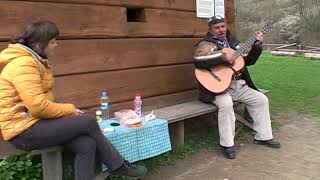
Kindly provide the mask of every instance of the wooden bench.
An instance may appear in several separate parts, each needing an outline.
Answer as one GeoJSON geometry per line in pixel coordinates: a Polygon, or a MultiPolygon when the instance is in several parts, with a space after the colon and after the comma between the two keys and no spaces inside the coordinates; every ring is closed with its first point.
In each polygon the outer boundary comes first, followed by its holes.
{"type": "MultiPolygon", "coordinates": [[[[32,151],[28,152],[32,155],[37,155],[41,154],[43,173],[44,180],[62,180],[62,148],[58,146],[53,146],[55,147],[51,147],[32,151]]],[[[13,155],[20,155],[26,153],[25,151],[15,149],[13,145],[12,145],[6,141],[4,141],[0,131],[0,159],[2,159],[6,156],[13,155]]]]}
{"type": "MultiPolygon", "coordinates": [[[[62,156],[62,152],[63,148],[60,146],[56,146],[40,149],[35,150],[28,152],[16,149],[15,147],[6,141],[4,141],[0,131],[0,159],[2,159],[7,156],[14,155],[20,155],[26,153],[28,153],[32,155],[41,155],[42,166],[43,172],[43,179],[46,180],[62,180],[63,178],[62,156]]],[[[101,168],[97,168],[97,172],[96,175],[95,180],[103,180],[110,175],[106,172],[101,172],[101,168]]]]}
{"type": "MultiPolygon", "coordinates": [[[[172,125],[170,125],[170,136],[172,145],[174,149],[183,145],[184,143],[184,120],[188,119],[209,113],[215,112],[219,109],[215,105],[211,104],[206,104],[196,100],[188,102],[184,103],[166,107],[154,110],[154,113],[157,117],[168,120],[168,123],[172,125]]],[[[253,129],[252,125],[248,116],[245,116],[246,112],[240,113],[235,112],[236,120],[245,125],[251,129],[253,129]]],[[[258,89],[263,93],[266,94],[270,91],[262,89],[258,89]]],[[[238,106],[243,104],[238,102],[234,102],[234,106],[238,106]]]]}
{"type": "MultiPolygon", "coordinates": [[[[168,123],[171,124],[170,129],[170,137],[174,148],[184,145],[184,120],[188,119],[209,113],[216,112],[218,108],[212,104],[206,104],[196,100],[193,101],[166,107],[154,110],[154,113],[157,117],[168,120],[168,123]]],[[[63,175],[62,166],[62,147],[58,146],[46,148],[43,149],[35,150],[28,152],[32,155],[36,155],[40,154],[41,156],[43,172],[43,176],[44,180],[62,180],[63,175]]],[[[25,153],[25,151],[18,150],[14,148],[11,144],[3,140],[2,136],[0,131],[0,159],[2,159],[6,156],[11,155],[19,155],[25,153]]],[[[241,114],[235,113],[236,117],[238,121],[252,129],[252,125],[241,114]]],[[[103,180],[111,174],[105,172],[101,172],[100,168],[94,180],[103,180]]],[[[259,90],[265,94],[270,91],[261,89],[259,90]]],[[[242,104],[237,102],[234,102],[234,106],[238,106],[242,104]]]]}

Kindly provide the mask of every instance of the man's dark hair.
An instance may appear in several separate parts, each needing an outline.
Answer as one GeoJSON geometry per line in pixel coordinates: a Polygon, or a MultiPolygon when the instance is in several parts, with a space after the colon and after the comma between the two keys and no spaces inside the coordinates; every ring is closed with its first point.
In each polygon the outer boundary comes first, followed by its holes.
{"type": "Polygon", "coordinates": [[[49,41],[55,38],[59,35],[59,31],[56,25],[52,22],[46,20],[42,20],[40,21],[36,21],[26,26],[22,34],[16,37],[11,40],[11,43],[20,43],[31,48],[37,43],[40,45],[41,50],[44,50],[47,45],[48,45],[49,41]]]}

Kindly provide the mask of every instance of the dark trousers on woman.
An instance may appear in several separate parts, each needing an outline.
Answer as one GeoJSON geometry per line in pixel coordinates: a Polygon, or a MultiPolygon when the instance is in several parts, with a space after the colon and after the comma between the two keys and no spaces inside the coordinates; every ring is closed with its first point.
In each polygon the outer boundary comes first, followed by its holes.
{"type": "Polygon", "coordinates": [[[50,146],[61,145],[71,150],[75,155],[74,170],[75,168],[75,176],[77,180],[90,180],[94,179],[94,170],[95,154],[97,152],[102,162],[107,166],[109,171],[113,171],[120,167],[124,162],[123,158],[109,141],[105,137],[102,133],[94,117],[83,115],[77,116],[68,116],[56,119],[42,120],[39,121],[27,130],[11,140],[11,143],[15,145],[19,149],[30,151],[30,150],[42,148],[50,146]]]}

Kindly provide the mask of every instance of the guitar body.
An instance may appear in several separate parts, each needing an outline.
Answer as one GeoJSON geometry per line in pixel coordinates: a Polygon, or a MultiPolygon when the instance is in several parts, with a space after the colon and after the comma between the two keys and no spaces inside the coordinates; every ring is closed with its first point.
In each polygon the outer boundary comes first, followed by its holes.
{"type": "MultiPolygon", "coordinates": [[[[208,90],[214,93],[221,93],[227,90],[231,83],[232,77],[234,73],[233,69],[232,68],[237,72],[241,71],[245,65],[244,59],[241,56],[235,60],[234,64],[229,66],[223,65],[216,66],[210,70],[212,71],[210,73],[208,70],[200,69],[195,69],[195,75],[197,79],[200,83],[203,86],[208,90]]],[[[222,50],[223,53],[233,55],[235,51],[236,50],[234,50],[230,48],[226,48],[222,50]]]]}

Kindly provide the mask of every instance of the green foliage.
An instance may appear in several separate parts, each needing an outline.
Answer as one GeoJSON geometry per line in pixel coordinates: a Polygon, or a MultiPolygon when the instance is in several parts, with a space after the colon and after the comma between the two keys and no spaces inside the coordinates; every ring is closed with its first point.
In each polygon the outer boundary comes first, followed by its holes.
{"type": "Polygon", "coordinates": [[[250,67],[250,71],[255,83],[258,87],[271,90],[270,99],[271,110],[278,112],[296,111],[302,113],[309,114],[320,117],[320,70],[320,61],[314,61],[306,60],[302,57],[276,57],[269,54],[263,54],[261,58],[254,67],[250,67]]]}
{"type": "Polygon", "coordinates": [[[38,180],[42,179],[42,172],[41,163],[35,163],[32,158],[30,154],[23,154],[25,155],[15,156],[11,156],[7,157],[0,162],[0,180],[38,180]]]}
{"type": "Polygon", "coordinates": [[[236,7],[236,22],[237,36],[239,40],[243,41],[249,38],[252,34],[255,31],[264,24],[271,21],[275,23],[272,33],[266,36],[266,43],[285,43],[302,42],[305,44],[318,46],[319,42],[320,18],[320,0],[270,0],[266,1],[256,0],[235,0],[236,7]]]}
{"type": "Polygon", "coordinates": [[[74,174],[73,165],[72,167],[73,162],[65,161],[63,161],[63,180],[72,180],[76,178],[74,178],[74,174]]]}
{"type": "Polygon", "coordinates": [[[300,17],[296,15],[287,15],[277,23],[277,25],[279,29],[279,35],[280,35],[279,39],[281,39],[281,42],[284,43],[292,43],[299,42],[301,38],[300,39],[301,33],[301,28],[300,23],[301,25],[300,17]]]}

